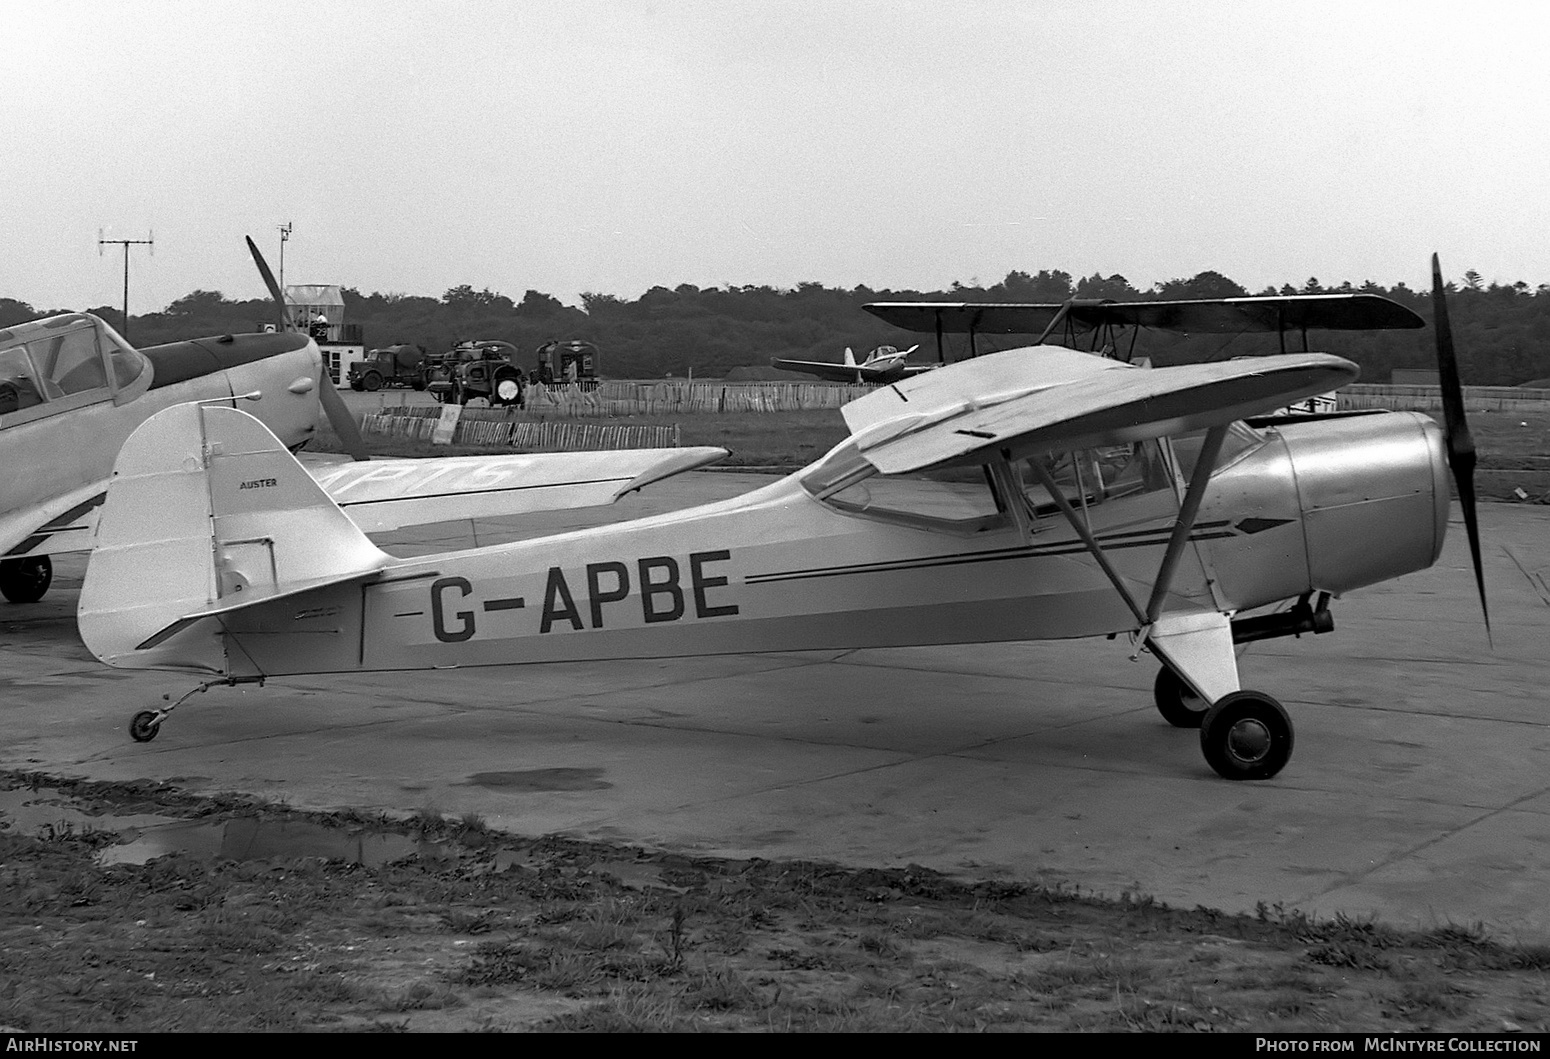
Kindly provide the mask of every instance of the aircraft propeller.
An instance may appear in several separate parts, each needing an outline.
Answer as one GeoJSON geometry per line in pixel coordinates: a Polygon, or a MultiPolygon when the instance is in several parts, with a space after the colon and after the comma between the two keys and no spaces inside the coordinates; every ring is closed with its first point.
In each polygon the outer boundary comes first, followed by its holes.
{"type": "MultiPolygon", "coordinates": [[[[357,461],[369,460],[359,428],[334,386],[329,383],[326,370],[319,381],[319,399],[330,423],[349,454],[357,461]]],[[[287,332],[297,330],[275,277],[251,237],[247,237],[247,243],[256,265],[269,290],[276,307],[280,326],[287,332]]]]}
{"type": "Polygon", "coordinates": [[[1432,257],[1433,304],[1439,374],[1449,466],[1454,478],[1465,522],[1482,611],[1489,641],[1490,627],[1483,573],[1473,476],[1476,463],[1476,451],[1465,413],[1461,385],[1438,256],[1435,252],[1432,257]]]}

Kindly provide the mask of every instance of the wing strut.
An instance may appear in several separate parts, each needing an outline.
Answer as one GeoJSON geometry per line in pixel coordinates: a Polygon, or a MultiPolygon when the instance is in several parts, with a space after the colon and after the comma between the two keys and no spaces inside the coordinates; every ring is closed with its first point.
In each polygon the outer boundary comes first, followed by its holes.
{"type": "Polygon", "coordinates": [[[1155,623],[1158,617],[1202,502],[1207,484],[1226,436],[1227,428],[1226,424],[1210,428],[1204,439],[1166,552],[1162,560],[1146,612],[1146,624],[1155,623]]]}

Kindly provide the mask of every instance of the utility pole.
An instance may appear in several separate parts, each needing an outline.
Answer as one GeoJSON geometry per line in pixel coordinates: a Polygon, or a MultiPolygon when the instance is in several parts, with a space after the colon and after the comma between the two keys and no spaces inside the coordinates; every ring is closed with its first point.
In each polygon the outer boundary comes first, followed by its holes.
{"type": "Polygon", "coordinates": [[[154,257],[154,232],[149,232],[147,240],[107,239],[103,237],[103,229],[99,229],[99,258],[103,253],[103,245],[122,245],[124,262],[122,334],[126,341],[129,339],[128,288],[129,277],[128,250],[131,245],[146,245],[151,248],[150,253],[154,257]]]}
{"type": "Polygon", "coordinates": [[[279,275],[279,285],[283,296],[284,288],[284,258],[285,244],[293,231],[293,222],[287,222],[286,224],[277,226],[280,236],[279,275]]]}

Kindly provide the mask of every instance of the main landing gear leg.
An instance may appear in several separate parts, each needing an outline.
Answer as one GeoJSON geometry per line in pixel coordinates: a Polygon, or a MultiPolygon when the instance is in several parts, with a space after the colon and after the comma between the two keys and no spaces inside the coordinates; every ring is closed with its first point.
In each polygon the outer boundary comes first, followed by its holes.
{"type": "MultiPolygon", "coordinates": [[[[256,683],[262,686],[263,678],[243,678],[230,677],[205,682],[192,689],[170,705],[157,710],[147,710],[136,713],[130,723],[130,736],[137,742],[148,742],[154,739],[158,733],[162,721],[178,707],[194,695],[218,686],[233,686],[243,683],[256,683]]],[[[163,701],[169,701],[171,697],[170,693],[163,696],[163,701]]]]}
{"type": "Polygon", "coordinates": [[[1235,780],[1270,779],[1289,761],[1294,743],[1293,727],[1285,708],[1268,694],[1240,689],[1230,619],[1217,612],[1189,614],[1164,614],[1152,627],[1146,643],[1163,663],[1154,688],[1157,709],[1175,727],[1199,729],[1202,753],[1215,772],[1225,778],[1235,780]]]}

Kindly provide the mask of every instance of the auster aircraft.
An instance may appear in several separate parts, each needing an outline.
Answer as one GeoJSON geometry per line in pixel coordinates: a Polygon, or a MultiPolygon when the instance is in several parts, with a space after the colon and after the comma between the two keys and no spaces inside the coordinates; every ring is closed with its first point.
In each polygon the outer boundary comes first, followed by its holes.
{"type": "MultiPolygon", "coordinates": [[[[0,329],[0,544],[0,594],[13,603],[37,602],[52,583],[52,555],[91,549],[114,460],[130,434],[159,411],[187,402],[234,407],[240,401],[252,402],[255,416],[289,449],[300,449],[314,436],[320,407],[357,459],[364,459],[359,430],[327,377],[316,342],[295,330],[271,272],[250,239],[247,243],[281,313],[281,331],[202,338],[136,350],[104,321],[85,312],[61,315],[0,329]]],[[[384,460],[324,467],[317,474],[329,492],[368,531],[459,518],[605,503],[662,475],[724,456],[724,449],[636,450],[616,455],[603,466],[582,467],[560,455],[465,457],[442,460],[384,460]]]]}
{"type": "Polygon", "coordinates": [[[984,355],[875,390],[842,409],[852,435],[813,465],[742,497],[683,511],[492,547],[398,560],[379,550],[259,421],[232,407],[182,405],[157,414],[126,442],[115,471],[78,607],[80,634],[95,656],[113,667],[184,670],[211,678],[170,706],[134,716],[131,736],[149,741],[170,711],[198,690],[281,675],[692,655],[1126,635],[1161,661],[1154,698],[1169,723],[1199,730],[1204,757],[1221,776],[1241,780],[1275,777],[1293,752],[1293,725],[1272,696],[1240,686],[1235,643],[1331,629],[1329,597],[1430,566],[1440,555],[1450,504],[1446,465],[1452,461],[1480,578],[1468,437],[1434,258],[1440,363],[1450,392],[1447,435],[1424,414],[1391,412],[1254,425],[1244,419],[1355,379],[1352,362],[1319,352],[1150,369],[1050,344],[984,355]],[[1286,602],[1290,608],[1251,617],[1245,612],[1286,602]]]}
{"type": "Polygon", "coordinates": [[[863,362],[858,363],[851,347],[845,349],[843,363],[803,361],[778,358],[772,358],[771,367],[813,375],[831,381],[858,383],[888,383],[933,369],[938,365],[907,365],[905,361],[918,345],[902,351],[891,345],[878,346],[863,362]]]}

